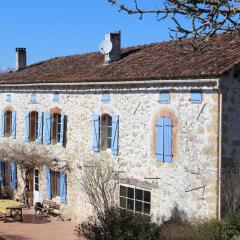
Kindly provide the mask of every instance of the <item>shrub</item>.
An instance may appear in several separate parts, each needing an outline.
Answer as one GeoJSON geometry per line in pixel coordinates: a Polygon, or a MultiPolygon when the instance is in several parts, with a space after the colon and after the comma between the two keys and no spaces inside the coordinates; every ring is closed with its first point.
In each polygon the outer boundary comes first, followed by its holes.
{"type": "Polygon", "coordinates": [[[240,216],[234,216],[225,218],[220,221],[216,220],[210,220],[193,224],[186,221],[183,221],[179,219],[172,219],[165,223],[160,226],[160,240],[236,240],[238,236],[240,236],[240,216]]]}
{"type": "Polygon", "coordinates": [[[123,210],[116,208],[111,208],[106,210],[102,213],[98,213],[95,217],[93,216],[89,217],[87,222],[85,222],[77,226],[75,230],[75,234],[80,238],[82,237],[88,240],[134,240],[157,240],[159,235],[159,227],[155,224],[150,222],[149,216],[147,217],[123,210]]]}

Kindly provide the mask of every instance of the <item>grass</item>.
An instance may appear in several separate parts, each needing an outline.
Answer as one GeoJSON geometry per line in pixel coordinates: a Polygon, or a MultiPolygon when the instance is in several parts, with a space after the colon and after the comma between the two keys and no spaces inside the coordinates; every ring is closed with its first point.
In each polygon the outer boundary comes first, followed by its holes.
{"type": "MultiPolygon", "coordinates": [[[[5,213],[6,211],[6,207],[14,206],[18,206],[22,204],[21,203],[14,200],[0,200],[0,212],[5,213]]],[[[1,240],[1,237],[0,239],[1,240]]]]}

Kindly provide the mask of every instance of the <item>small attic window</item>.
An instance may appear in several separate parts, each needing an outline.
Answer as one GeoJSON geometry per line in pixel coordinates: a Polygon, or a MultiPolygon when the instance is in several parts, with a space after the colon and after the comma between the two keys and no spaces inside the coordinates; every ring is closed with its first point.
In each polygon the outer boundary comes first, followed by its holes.
{"type": "Polygon", "coordinates": [[[168,92],[162,92],[161,91],[160,96],[159,102],[164,104],[168,104],[170,101],[170,93],[168,92]]]}
{"type": "Polygon", "coordinates": [[[32,103],[36,103],[37,101],[37,95],[35,93],[31,95],[31,101],[32,103]]]}
{"type": "Polygon", "coordinates": [[[6,98],[7,103],[8,102],[12,102],[12,98],[10,94],[8,94],[6,98]]]}
{"type": "Polygon", "coordinates": [[[60,98],[60,96],[58,92],[55,92],[53,95],[53,102],[59,102],[60,98]]]}
{"type": "Polygon", "coordinates": [[[202,101],[202,95],[201,91],[195,90],[197,91],[192,91],[191,96],[191,102],[194,103],[201,103],[202,101]]]}
{"type": "Polygon", "coordinates": [[[110,96],[108,92],[104,92],[103,94],[102,92],[101,100],[102,102],[107,103],[110,101],[110,96]]]}

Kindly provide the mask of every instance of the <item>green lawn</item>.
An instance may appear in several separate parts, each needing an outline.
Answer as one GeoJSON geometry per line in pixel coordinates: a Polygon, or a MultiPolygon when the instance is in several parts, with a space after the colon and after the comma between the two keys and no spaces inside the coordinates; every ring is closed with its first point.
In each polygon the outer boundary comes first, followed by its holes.
{"type": "MultiPolygon", "coordinates": [[[[0,200],[0,212],[5,213],[6,211],[6,207],[12,206],[16,206],[21,205],[21,203],[13,200],[0,200]]],[[[1,237],[0,239],[1,240],[1,237]]]]}

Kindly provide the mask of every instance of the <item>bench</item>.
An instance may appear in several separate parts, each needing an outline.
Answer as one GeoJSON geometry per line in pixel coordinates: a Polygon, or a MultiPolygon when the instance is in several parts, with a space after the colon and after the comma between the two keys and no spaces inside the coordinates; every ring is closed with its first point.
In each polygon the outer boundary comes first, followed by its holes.
{"type": "Polygon", "coordinates": [[[49,213],[51,215],[60,215],[60,204],[57,203],[51,200],[43,200],[43,202],[41,203],[39,202],[35,203],[35,214],[39,213],[37,212],[39,211],[47,217],[48,217],[49,213]],[[57,214],[56,212],[57,209],[57,214]]]}

